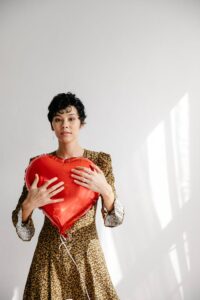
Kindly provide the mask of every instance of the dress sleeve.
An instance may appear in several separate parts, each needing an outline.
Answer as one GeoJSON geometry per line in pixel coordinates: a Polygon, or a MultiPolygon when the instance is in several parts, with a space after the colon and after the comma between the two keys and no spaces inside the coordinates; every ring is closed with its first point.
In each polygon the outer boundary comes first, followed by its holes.
{"type": "Polygon", "coordinates": [[[102,170],[103,170],[107,181],[111,186],[113,190],[115,196],[114,201],[114,206],[112,210],[111,211],[107,211],[107,210],[103,203],[103,197],[100,195],[102,203],[102,209],[101,207],[102,216],[104,221],[104,225],[107,227],[115,227],[121,224],[122,224],[124,217],[125,211],[124,213],[124,208],[122,204],[119,200],[116,192],[115,185],[115,178],[113,172],[111,155],[107,153],[103,152],[99,152],[99,162],[101,167],[102,165],[102,170]]]}
{"type": "MultiPolygon", "coordinates": [[[[32,212],[31,214],[28,218],[26,222],[23,222],[22,219],[22,204],[26,197],[28,193],[28,191],[26,187],[25,181],[24,179],[24,184],[21,195],[19,198],[18,203],[15,209],[15,210],[12,211],[12,221],[18,235],[23,241],[30,241],[33,236],[35,232],[35,229],[34,224],[32,218],[32,212]]],[[[31,158],[29,162],[30,163],[33,158],[31,158]]]]}

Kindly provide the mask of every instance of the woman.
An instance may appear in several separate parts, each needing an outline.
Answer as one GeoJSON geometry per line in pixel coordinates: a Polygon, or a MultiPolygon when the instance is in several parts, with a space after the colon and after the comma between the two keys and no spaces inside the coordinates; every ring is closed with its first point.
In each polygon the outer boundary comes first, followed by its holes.
{"type": "MultiPolygon", "coordinates": [[[[119,299],[110,278],[96,229],[95,218],[97,206],[97,201],[89,211],[78,220],[68,231],[66,244],[61,241],[58,231],[52,224],[49,219],[45,216],[44,223],[40,233],[30,268],[23,295],[23,300],[65,300],[69,299],[78,300],[86,299],[95,300],[115,300],[119,299]]],[[[66,94],[62,93],[54,97],[49,106],[48,119],[55,134],[58,140],[58,149],[47,154],[53,155],[58,159],[64,160],[73,157],[84,157],[90,159],[95,165],[94,170],[84,167],[77,167],[71,171],[71,175],[77,185],[81,185],[99,193],[102,201],[102,215],[105,226],[114,227],[122,223],[124,216],[124,208],[117,198],[114,182],[114,176],[112,171],[111,156],[107,153],[94,151],[82,148],[79,143],[78,138],[80,129],[85,125],[85,109],[83,103],[73,94],[69,92],[66,94]]],[[[56,177],[52,178],[40,187],[36,187],[39,179],[37,173],[35,179],[28,191],[24,182],[23,190],[16,207],[12,214],[12,219],[18,235],[22,240],[27,241],[31,240],[35,231],[32,216],[34,209],[52,203],[51,197],[57,194],[64,189],[63,182],[58,182],[48,189],[48,185],[56,181],[56,177]]],[[[54,203],[63,201],[62,197],[52,202],[54,203]]],[[[30,158],[30,162],[37,156],[30,158]]]]}

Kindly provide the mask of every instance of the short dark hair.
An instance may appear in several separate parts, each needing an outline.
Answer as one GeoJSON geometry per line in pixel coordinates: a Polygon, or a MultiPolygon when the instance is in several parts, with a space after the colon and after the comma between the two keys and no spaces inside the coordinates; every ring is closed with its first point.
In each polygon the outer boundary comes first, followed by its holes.
{"type": "Polygon", "coordinates": [[[48,107],[49,112],[48,112],[47,116],[49,121],[51,125],[51,129],[53,130],[52,123],[53,118],[56,114],[56,113],[61,111],[69,106],[74,106],[77,110],[78,114],[81,124],[86,124],[85,120],[87,116],[85,113],[85,108],[82,102],[79,98],[76,97],[76,95],[70,92],[66,92],[68,93],[60,93],[55,96],[54,97],[50,103],[48,107]]]}

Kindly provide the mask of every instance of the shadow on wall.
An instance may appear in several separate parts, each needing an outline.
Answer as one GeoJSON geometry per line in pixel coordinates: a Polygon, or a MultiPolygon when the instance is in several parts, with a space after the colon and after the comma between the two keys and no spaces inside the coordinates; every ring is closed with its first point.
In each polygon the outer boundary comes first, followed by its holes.
{"type": "Polygon", "coordinates": [[[119,250],[122,250],[125,246],[127,254],[125,260],[127,264],[123,271],[123,278],[117,287],[120,295],[123,295],[122,299],[126,300],[130,299],[139,300],[168,300],[179,299],[191,300],[198,299],[198,292],[193,288],[192,281],[196,273],[197,266],[195,256],[191,254],[194,246],[194,228],[199,228],[194,225],[198,219],[196,206],[194,201],[191,201],[191,182],[190,161],[191,157],[190,148],[190,111],[189,95],[185,94],[164,120],[160,122],[154,130],[150,133],[145,142],[133,156],[132,162],[129,169],[130,173],[125,177],[129,180],[127,183],[132,190],[129,200],[130,204],[127,203],[126,214],[126,225],[130,234],[126,238],[129,242],[122,243],[123,247],[119,245],[119,250]]]}

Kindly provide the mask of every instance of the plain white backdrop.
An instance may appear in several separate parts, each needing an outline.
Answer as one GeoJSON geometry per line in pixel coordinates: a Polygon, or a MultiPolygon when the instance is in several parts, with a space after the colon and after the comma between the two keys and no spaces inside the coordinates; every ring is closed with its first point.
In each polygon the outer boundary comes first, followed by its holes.
{"type": "Polygon", "coordinates": [[[43,223],[43,216],[40,210],[34,212],[33,217],[36,229],[35,237],[28,243],[19,239],[12,224],[11,215],[21,193],[24,180],[24,172],[30,157],[55,150],[57,146],[47,118],[47,107],[53,96],[61,92],[73,91],[85,104],[87,116],[87,124],[80,134],[81,146],[88,149],[110,153],[112,158],[116,189],[119,198],[125,207],[125,217],[123,225],[115,228],[104,228],[98,203],[97,227],[111,277],[121,300],[200,300],[200,261],[199,256],[200,250],[199,219],[200,205],[199,177],[200,161],[200,120],[199,116],[200,106],[200,2],[193,0],[144,0],[74,1],[62,0],[54,1],[6,0],[0,2],[0,52],[1,150],[0,155],[1,177],[1,245],[0,300],[20,300],[40,230],[43,223]]]}

